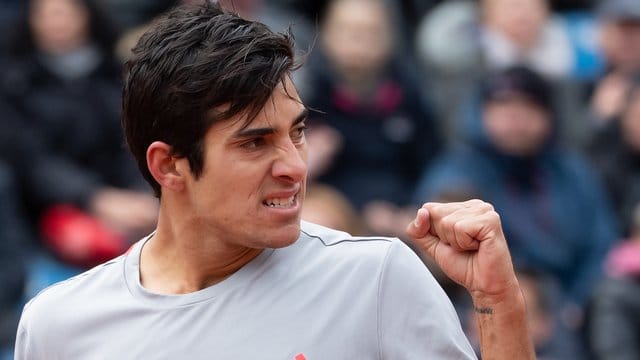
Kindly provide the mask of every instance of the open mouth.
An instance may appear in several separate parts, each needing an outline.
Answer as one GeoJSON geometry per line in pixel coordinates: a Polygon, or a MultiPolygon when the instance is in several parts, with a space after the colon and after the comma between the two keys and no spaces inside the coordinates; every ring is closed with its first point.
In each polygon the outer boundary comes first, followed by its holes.
{"type": "Polygon", "coordinates": [[[289,197],[283,198],[273,198],[264,200],[263,203],[266,206],[272,208],[278,208],[285,209],[293,207],[296,205],[297,195],[298,194],[296,194],[289,197]]]}

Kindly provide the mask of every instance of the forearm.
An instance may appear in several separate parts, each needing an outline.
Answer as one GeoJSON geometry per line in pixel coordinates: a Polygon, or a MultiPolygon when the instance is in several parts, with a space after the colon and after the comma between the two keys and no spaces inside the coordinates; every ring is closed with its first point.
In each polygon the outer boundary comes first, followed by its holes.
{"type": "Polygon", "coordinates": [[[528,328],[525,300],[519,288],[515,288],[509,293],[499,297],[477,295],[473,297],[475,316],[480,328],[480,341],[482,358],[486,360],[529,359],[536,359],[528,328]]]}

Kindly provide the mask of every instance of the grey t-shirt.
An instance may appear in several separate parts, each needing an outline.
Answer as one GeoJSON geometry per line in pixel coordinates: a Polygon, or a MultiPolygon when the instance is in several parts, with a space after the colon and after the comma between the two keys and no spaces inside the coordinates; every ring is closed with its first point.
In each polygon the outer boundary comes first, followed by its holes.
{"type": "Polygon", "coordinates": [[[293,245],[280,249],[268,249],[224,281],[199,291],[182,295],[163,295],[150,292],[141,286],[139,278],[139,256],[148,238],[139,242],[126,254],[75,277],[45,289],[25,306],[17,334],[15,359],[276,359],[280,360],[357,359],[475,359],[474,353],[461,329],[458,318],[448,298],[416,255],[399,240],[386,238],[355,238],[345,233],[303,222],[300,237],[293,245]]]}

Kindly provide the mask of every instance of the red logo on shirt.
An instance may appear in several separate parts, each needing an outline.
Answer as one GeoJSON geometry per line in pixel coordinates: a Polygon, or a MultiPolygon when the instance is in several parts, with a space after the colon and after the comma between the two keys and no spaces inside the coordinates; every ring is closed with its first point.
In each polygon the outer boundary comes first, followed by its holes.
{"type": "Polygon", "coordinates": [[[306,356],[305,358],[304,354],[300,353],[301,354],[297,354],[295,357],[295,360],[306,360],[306,356]]]}

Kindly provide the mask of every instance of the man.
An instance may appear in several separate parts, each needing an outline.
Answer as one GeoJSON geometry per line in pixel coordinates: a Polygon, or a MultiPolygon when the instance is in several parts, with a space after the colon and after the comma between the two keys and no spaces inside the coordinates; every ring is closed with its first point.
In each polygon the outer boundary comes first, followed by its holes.
{"type": "MultiPolygon", "coordinates": [[[[161,199],[157,230],[121,257],[42,292],[25,307],[18,333],[15,358],[128,358],[251,359],[406,359],[410,358],[467,359],[475,357],[462,332],[451,304],[415,255],[396,239],[358,238],[299,220],[306,181],[306,150],[304,123],[307,112],[289,78],[294,65],[291,37],[273,33],[262,24],[243,20],[211,4],[196,8],[174,10],[141,39],[128,66],[124,90],[124,127],[129,145],[143,173],[161,199]]],[[[468,287],[477,307],[486,359],[533,358],[526,327],[524,302],[514,274],[497,215],[488,204],[476,201],[459,204],[425,204],[407,231],[456,280],[468,287]]]]}

